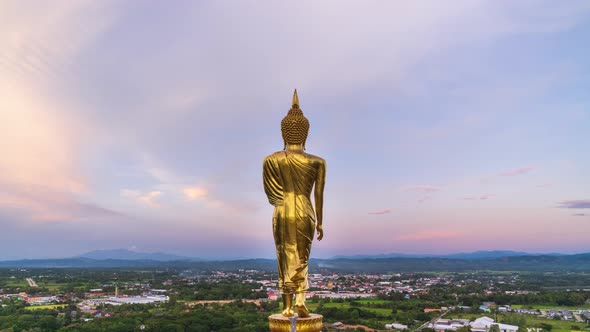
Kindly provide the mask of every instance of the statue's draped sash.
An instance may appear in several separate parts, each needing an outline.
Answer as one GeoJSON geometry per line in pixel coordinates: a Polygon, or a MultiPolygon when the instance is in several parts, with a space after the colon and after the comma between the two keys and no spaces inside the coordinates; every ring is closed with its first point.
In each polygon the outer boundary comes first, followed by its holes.
{"type": "Polygon", "coordinates": [[[275,207],[273,218],[273,232],[276,248],[279,276],[279,288],[282,293],[299,293],[308,290],[308,262],[315,229],[315,213],[310,200],[310,195],[317,175],[317,171],[304,155],[282,151],[269,156],[265,159],[263,167],[264,188],[270,203],[275,207]]]}

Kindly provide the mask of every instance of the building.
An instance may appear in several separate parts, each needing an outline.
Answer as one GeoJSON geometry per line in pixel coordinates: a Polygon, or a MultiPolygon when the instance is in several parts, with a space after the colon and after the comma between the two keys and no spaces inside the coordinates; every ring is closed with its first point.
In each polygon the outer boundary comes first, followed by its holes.
{"type": "Polygon", "coordinates": [[[268,299],[272,301],[273,301],[278,299],[278,295],[274,292],[267,292],[268,299]]]}
{"type": "Polygon", "coordinates": [[[393,323],[391,324],[385,324],[385,328],[388,329],[403,330],[407,330],[408,328],[408,326],[403,324],[393,323]]]}
{"type": "Polygon", "coordinates": [[[439,318],[434,322],[429,324],[428,326],[438,332],[451,331],[455,331],[461,327],[469,326],[470,323],[468,319],[449,319],[439,318]]]}
{"type": "Polygon", "coordinates": [[[52,296],[48,297],[27,297],[25,298],[26,302],[32,305],[37,305],[44,304],[52,302],[56,300],[56,298],[52,296]]]}
{"type": "Polygon", "coordinates": [[[485,316],[475,320],[474,322],[470,323],[471,329],[472,332],[489,332],[491,325],[498,325],[501,332],[514,332],[518,331],[519,327],[517,326],[499,323],[497,323],[491,318],[485,316]]]}

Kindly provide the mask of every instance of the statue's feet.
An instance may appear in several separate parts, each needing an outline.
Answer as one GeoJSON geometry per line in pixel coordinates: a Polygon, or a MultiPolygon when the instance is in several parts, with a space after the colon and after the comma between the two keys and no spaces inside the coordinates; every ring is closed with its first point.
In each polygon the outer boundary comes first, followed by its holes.
{"type": "Polygon", "coordinates": [[[292,308],[286,308],[282,311],[282,315],[286,317],[293,317],[294,315],[294,310],[293,312],[292,308]]]}
{"type": "Polygon", "coordinates": [[[301,305],[295,305],[295,308],[297,312],[299,318],[303,318],[310,317],[310,313],[308,309],[304,304],[301,305]]]}

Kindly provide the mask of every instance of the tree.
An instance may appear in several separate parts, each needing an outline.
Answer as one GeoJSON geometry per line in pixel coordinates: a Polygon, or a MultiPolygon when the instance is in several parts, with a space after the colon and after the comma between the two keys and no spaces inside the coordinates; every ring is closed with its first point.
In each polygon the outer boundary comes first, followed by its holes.
{"type": "Polygon", "coordinates": [[[43,316],[39,321],[39,328],[40,326],[43,331],[55,331],[60,326],[54,316],[43,316]]]}
{"type": "Polygon", "coordinates": [[[542,323],[541,322],[540,327],[547,331],[551,331],[553,327],[551,324],[542,323]]]}
{"type": "Polygon", "coordinates": [[[500,329],[498,324],[492,324],[489,329],[489,332],[500,332],[500,329]]]}
{"type": "Polygon", "coordinates": [[[351,309],[350,312],[350,320],[355,323],[357,323],[359,322],[360,314],[358,309],[351,309]]]}

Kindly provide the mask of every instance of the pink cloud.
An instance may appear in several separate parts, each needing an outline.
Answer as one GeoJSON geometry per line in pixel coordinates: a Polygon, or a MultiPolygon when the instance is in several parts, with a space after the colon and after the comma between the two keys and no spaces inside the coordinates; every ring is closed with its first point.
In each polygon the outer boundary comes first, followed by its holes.
{"type": "Polygon", "coordinates": [[[431,230],[421,231],[413,233],[402,235],[395,238],[393,240],[402,241],[420,241],[441,239],[445,239],[458,238],[464,236],[465,234],[464,232],[457,230],[441,229],[443,230],[431,230]]]}
{"type": "Polygon", "coordinates": [[[185,196],[188,200],[194,200],[203,199],[207,197],[208,196],[208,192],[207,188],[203,187],[196,186],[194,187],[187,187],[183,189],[183,192],[185,196]]]}
{"type": "Polygon", "coordinates": [[[379,210],[372,212],[367,213],[369,214],[376,215],[380,215],[387,214],[391,213],[391,209],[385,209],[381,210],[379,210]]]}
{"type": "Polygon", "coordinates": [[[20,214],[28,216],[32,222],[66,222],[78,220],[79,221],[111,220],[125,218],[126,216],[118,212],[107,209],[97,205],[80,202],[72,193],[66,193],[50,189],[45,187],[29,185],[26,189],[3,187],[9,189],[9,193],[0,193],[0,209],[16,211],[20,214]]]}
{"type": "Polygon", "coordinates": [[[524,174],[529,172],[535,169],[534,167],[523,167],[519,168],[502,172],[497,175],[499,176],[515,176],[524,174]]]}
{"type": "Polygon", "coordinates": [[[418,203],[419,204],[420,204],[426,201],[431,199],[431,196],[427,195],[421,198],[417,201],[418,203]]]}
{"type": "Polygon", "coordinates": [[[459,200],[486,200],[490,198],[496,196],[492,194],[483,194],[485,195],[475,196],[471,196],[456,198],[459,200]]]}
{"type": "Polygon", "coordinates": [[[436,186],[430,185],[417,185],[413,186],[409,186],[404,188],[405,191],[418,191],[426,193],[429,193],[437,191],[441,189],[441,188],[436,186]]]}
{"type": "Polygon", "coordinates": [[[441,189],[440,187],[432,185],[416,185],[412,186],[408,186],[402,189],[405,191],[412,192],[417,192],[420,196],[417,201],[417,204],[420,204],[428,200],[432,199],[432,198],[431,194],[441,189]]]}
{"type": "Polygon", "coordinates": [[[160,205],[157,200],[163,193],[160,191],[152,191],[145,193],[135,190],[123,189],[120,193],[120,197],[130,198],[135,200],[140,203],[145,204],[152,207],[159,207],[160,205]]]}

